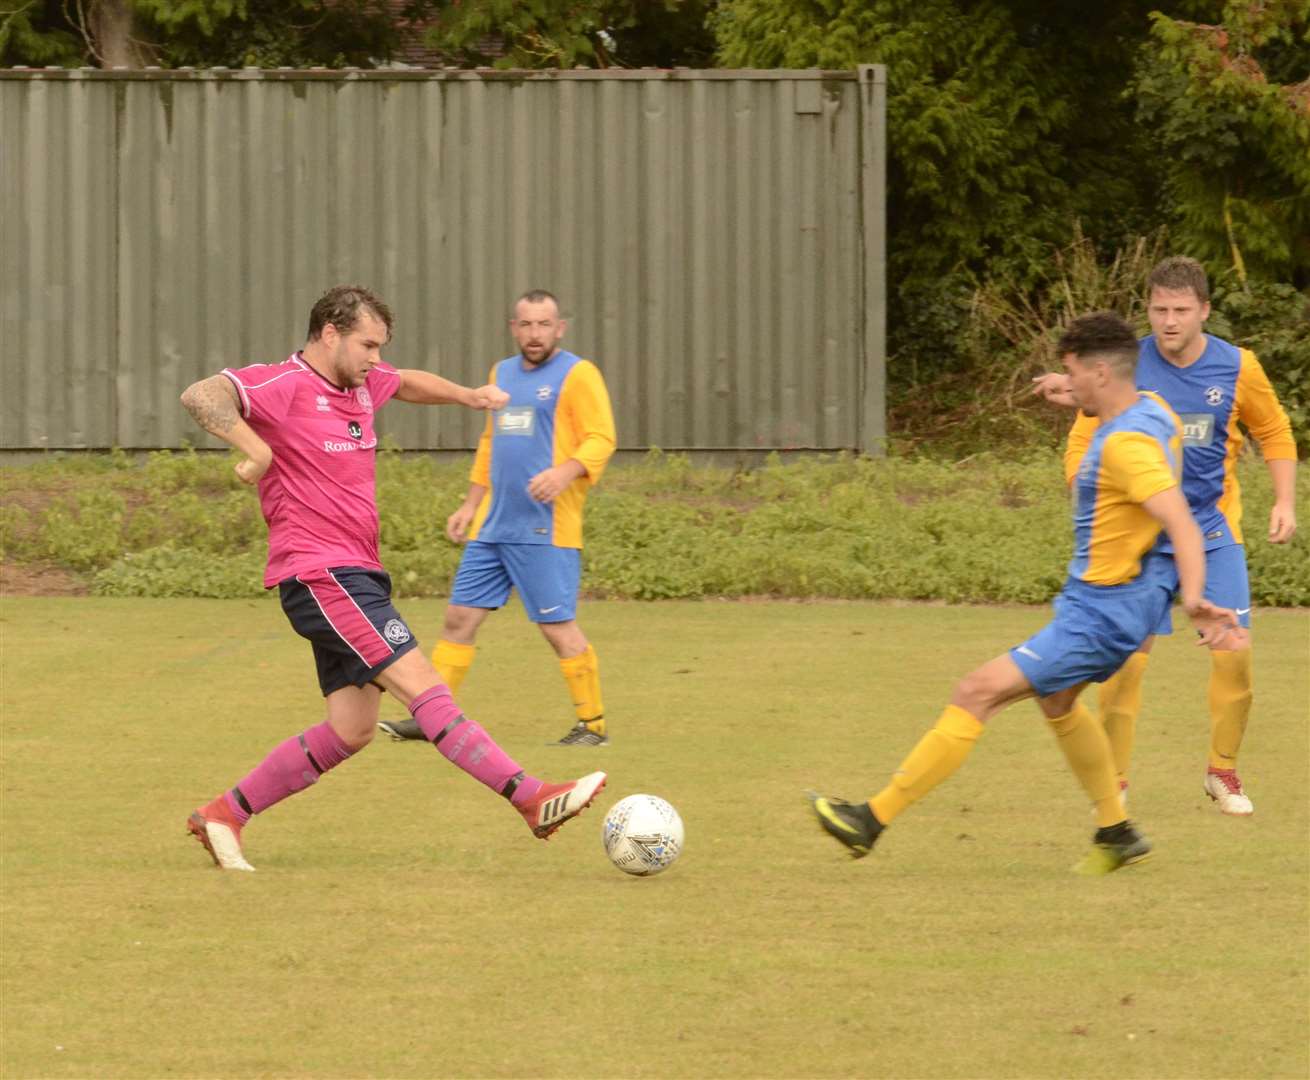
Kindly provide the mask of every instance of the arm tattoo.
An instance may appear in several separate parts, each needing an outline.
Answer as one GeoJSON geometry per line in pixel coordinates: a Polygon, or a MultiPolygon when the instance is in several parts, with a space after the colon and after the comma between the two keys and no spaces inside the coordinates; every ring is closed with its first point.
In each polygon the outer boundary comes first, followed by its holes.
{"type": "Polygon", "coordinates": [[[235,391],[226,377],[220,375],[209,378],[193,385],[183,396],[183,404],[199,426],[213,434],[220,436],[232,430],[239,418],[235,398],[235,391]]]}

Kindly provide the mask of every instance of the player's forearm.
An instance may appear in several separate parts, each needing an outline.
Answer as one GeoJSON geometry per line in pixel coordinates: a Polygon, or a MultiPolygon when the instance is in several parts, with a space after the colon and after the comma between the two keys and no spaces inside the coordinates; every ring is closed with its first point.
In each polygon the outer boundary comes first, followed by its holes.
{"type": "Polygon", "coordinates": [[[1174,557],[1179,579],[1179,597],[1185,609],[1191,612],[1204,596],[1206,568],[1204,547],[1200,531],[1189,515],[1188,519],[1167,530],[1174,552],[1174,557]]]}
{"type": "Polygon", "coordinates": [[[1275,503],[1288,506],[1293,506],[1295,502],[1295,493],[1297,461],[1288,459],[1267,459],[1266,463],[1271,477],[1275,503]]]}
{"type": "Polygon", "coordinates": [[[414,369],[405,369],[400,372],[402,378],[401,389],[396,395],[399,400],[420,404],[459,404],[471,407],[479,407],[473,389],[430,372],[414,369]]]}
{"type": "Polygon", "coordinates": [[[557,467],[565,478],[565,482],[570,484],[575,480],[588,474],[586,466],[576,458],[571,457],[563,461],[557,467]]]}
{"type": "Polygon", "coordinates": [[[206,431],[228,443],[255,461],[264,462],[271,460],[272,454],[271,448],[242,418],[237,407],[236,390],[226,376],[216,375],[191,385],[181,396],[181,402],[199,426],[206,431]]]}
{"type": "Polygon", "coordinates": [[[1179,488],[1174,486],[1149,497],[1141,505],[1163,528],[1173,547],[1175,564],[1179,579],[1179,593],[1184,607],[1191,613],[1203,598],[1206,572],[1204,545],[1201,533],[1179,488]]]}
{"type": "Polygon", "coordinates": [[[475,509],[480,505],[488,490],[487,486],[476,483],[471,483],[463,505],[464,509],[475,509]]]}

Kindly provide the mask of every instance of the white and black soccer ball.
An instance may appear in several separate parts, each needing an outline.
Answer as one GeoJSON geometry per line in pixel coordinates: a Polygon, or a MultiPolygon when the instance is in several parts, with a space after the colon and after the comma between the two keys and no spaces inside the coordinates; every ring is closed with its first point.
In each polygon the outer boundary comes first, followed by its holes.
{"type": "Polygon", "coordinates": [[[635,794],[623,798],[608,811],[604,821],[602,838],[607,855],[618,869],[636,876],[650,876],[663,872],[678,858],[683,848],[684,828],[682,820],[676,809],[664,799],[648,794],[635,794]]]}

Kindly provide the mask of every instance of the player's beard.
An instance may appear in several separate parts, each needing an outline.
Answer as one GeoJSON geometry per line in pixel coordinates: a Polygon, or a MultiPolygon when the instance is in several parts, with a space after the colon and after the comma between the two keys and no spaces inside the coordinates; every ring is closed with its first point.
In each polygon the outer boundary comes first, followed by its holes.
{"type": "Polygon", "coordinates": [[[534,366],[544,363],[550,356],[554,348],[553,344],[547,343],[538,346],[526,345],[521,347],[521,352],[525,360],[534,366]]]}

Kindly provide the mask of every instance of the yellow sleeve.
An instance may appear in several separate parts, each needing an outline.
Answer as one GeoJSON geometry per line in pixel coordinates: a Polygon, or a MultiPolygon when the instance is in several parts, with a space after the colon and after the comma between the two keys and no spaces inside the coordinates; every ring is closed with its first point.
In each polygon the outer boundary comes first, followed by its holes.
{"type": "Polygon", "coordinates": [[[1240,367],[1235,391],[1237,419],[1246,426],[1252,437],[1259,441],[1264,460],[1297,460],[1297,451],[1289,420],[1261,364],[1250,350],[1240,349],[1240,367]]]}
{"type": "MultiPolygon", "coordinates": [[[[469,477],[470,483],[490,488],[490,468],[493,414],[489,412],[486,418],[483,431],[478,444],[473,465],[469,477]]],[[[494,383],[498,365],[494,365],[488,377],[488,383],[494,383]]]]}
{"type": "Polygon", "coordinates": [[[577,445],[569,456],[579,461],[585,468],[591,483],[598,482],[616,446],[616,434],[610,399],[602,376],[598,368],[589,360],[580,360],[569,373],[562,388],[560,405],[566,409],[577,445]]]}
{"type": "Polygon", "coordinates": [[[1068,436],[1064,457],[1064,468],[1066,484],[1072,484],[1077,474],[1079,466],[1095,433],[1099,427],[1099,419],[1088,416],[1078,409],[1075,421],[1068,436]]]}
{"type": "Polygon", "coordinates": [[[1139,432],[1120,432],[1108,436],[1101,451],[1101,464],[1105,473],[1126,495],[1132,503],[1141,504],[1154,495],[1179,485],[1159,442],[1150,436],[1139,432]]]}

